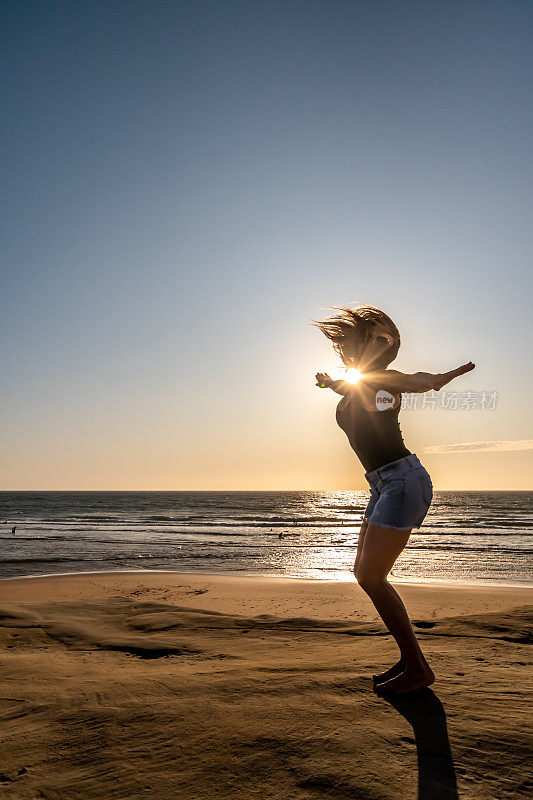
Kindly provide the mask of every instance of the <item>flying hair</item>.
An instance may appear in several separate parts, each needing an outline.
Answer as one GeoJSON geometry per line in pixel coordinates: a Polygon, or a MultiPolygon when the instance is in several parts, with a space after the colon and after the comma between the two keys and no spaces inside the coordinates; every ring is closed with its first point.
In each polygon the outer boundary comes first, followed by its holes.
{"type": "Polygon", "coordinates": [[[377,323],[384,325],[394,339],[394,343],[384,351],[379,363],[375,364],[374,368],[383,369],[395,359],[398,353],[401,343],[399,331],[392,319],[382,310],[370,305],[360,304],[354,307],[346,306],[331,306],[327,308],[340,312],[322,321],[314,320],[310,323],[319,328],[322,332],[333,344],[333,349],[339,356],[346,367],[359,368],[362,353],[368,341],[373,326],[377,323]]]}

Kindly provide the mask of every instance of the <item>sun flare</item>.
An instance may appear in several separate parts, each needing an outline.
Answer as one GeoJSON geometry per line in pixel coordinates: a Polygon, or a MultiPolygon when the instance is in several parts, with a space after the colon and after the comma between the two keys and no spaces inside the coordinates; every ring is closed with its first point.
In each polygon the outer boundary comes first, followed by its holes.
{"type": "Polygon", "coordinates": [[[361,376],[361,372],[354,368],[347,368],[344,378],[347,382],[354,384],[360,381],[361,376]]]}

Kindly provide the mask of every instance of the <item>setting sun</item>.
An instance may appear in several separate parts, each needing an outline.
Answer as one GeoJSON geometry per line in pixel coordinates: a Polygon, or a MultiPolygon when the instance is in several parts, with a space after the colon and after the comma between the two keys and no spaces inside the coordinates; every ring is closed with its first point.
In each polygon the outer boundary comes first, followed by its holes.
{"type": "Polygon", "coordinates": [[[354,368],[347,368],[344,378],[347,382],[354,384],[360,380],[361,376],[361,372],[354,368]]]}

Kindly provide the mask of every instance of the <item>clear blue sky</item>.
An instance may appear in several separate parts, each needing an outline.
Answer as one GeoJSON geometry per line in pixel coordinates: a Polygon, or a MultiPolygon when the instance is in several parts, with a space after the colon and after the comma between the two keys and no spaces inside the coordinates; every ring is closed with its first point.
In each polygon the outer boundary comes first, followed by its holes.
{"type": "Polygon", "coordinates": [[[327,315],[327,306],[363,302],[382,307],[400,327],[403,345],[394,368],[442,372],[472,359],[477,369],[456,382],[456,390],[498,390],[498,407],[492,412],[401,412],[402,430],[410,450],[463,442],[516,441],[518,449],[425,456],[436,488],[531,488],[531,410],[531,173],[533,4],[529,2],[339,2],[328,0],[297,2],[134,2],[19,2],[1,4],[3,146],[1,338],[2,342],[2,458],[0,488],[237,488],[364,488],[363,471],[334,420],[335,396],[314,387],[314,373],[337,363],[330,345],[308,321],[327,315]]]}

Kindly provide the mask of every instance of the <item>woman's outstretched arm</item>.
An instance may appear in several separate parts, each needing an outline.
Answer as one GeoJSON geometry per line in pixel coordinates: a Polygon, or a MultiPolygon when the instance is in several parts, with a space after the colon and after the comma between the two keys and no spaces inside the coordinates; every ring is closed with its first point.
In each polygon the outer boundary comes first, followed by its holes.
{"type": "MultiPolygon", "coordinates": [[[[396,370],[385,370],[370,372],[361,376],[361,380],[377,388],[382,388],[394,392],[425,392],[431,390],[437,391],[457,377],[476,368],[472,361],[448,372],[435,374],[424,372],[419,372],[412,374],[403,373],[396,370]]],[[[358,384],[353,384],[343,380],[332,380],[327,373],[316,373],[317,385],[323,388],[330,388],[338,394],[345,395],[354,390],[358,384]]]]}
{"type": "Polygon", "coordinates": [[[316,373],[317,386],[321,388],[330,388],[337,393],[343,395],[347,394],[352,385],[343,380],[334,380],[326,373],[316,373]]]}
{"type": "Polygon", "coordinates": [[[424,372],[418,372],[411,375],[394,370],[384,370],[362,374],[361,379],[377,388],[383,388],[392,391],[416,392],[437,391],[457,377],[476,368],[472,361],[448,372],[435,374],[424,372]]]}
{"type": "Polygon", "coordinates": [[[469,362],[447,373],[442,373],[434,375],[434,379],[432,388],[437,391],[445,385],[455,378],[472,370],[476,367],[473,362],[469,362]]]}

